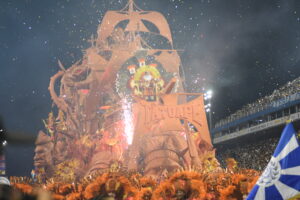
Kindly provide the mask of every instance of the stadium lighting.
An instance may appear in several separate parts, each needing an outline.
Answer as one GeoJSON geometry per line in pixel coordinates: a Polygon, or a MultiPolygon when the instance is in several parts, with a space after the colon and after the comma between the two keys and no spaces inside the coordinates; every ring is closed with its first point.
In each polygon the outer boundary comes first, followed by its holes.
{"type": "Polygon", "coordinates": [[[207,94],[212,96],[213,93],[212,90],[208,90],[210,91],[207,91],[207,94]]]}
{"type": "Polygon", "coordinates": [[[211,99],[213,94],[213,91],[212,90],[208,90],[205,94],[204,92],[204,99],[207,100],[211,99]]]}
{"type": "Polygon", "coordinates": [[[7,141],[5,139],[2,143],[3,146],[6,146],[7,145],[7,141]]]}
{"type": "Polygon", "coordinates": [[[206,108],[210,108],[211,106],[211,104],[209,103],[204,106],[206,108]]]}

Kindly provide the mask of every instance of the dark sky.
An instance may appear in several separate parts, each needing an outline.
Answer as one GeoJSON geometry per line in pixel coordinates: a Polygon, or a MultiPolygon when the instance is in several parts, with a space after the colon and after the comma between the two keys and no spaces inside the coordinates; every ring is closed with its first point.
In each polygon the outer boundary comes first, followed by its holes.
{"type": "MultiPolygon", "coordinates": [[[[166,17],[170,24],[174,40],[175,48],[184,50],[181,55],[187,82],[188,91],[199,91],[202,86],[213,89],[214,95],[212,103],[214,115],[214,120],[220,119],[244,105],[253,101],[262,96],[269,94],[274,90],[288,81],[300,76],[300,1],[279,0],[145,0],[136,0],[137,4],[144,10],[155,10],[161,12],[166,17]]],[[[0,0],[0,115],[4,120],[6,129],[26,132],[35,136],[42,125],[41,118],[46,118],[51,108],[50,96],[47,89],[50,77],[59,70],[57,63],[59,58],[65,66],[69,66],[82,57],[82,50],[88,47],[88,39],[94,34],[106,10],[119,10],[126,4],[126,0],[0,0]]],[[[8,175],[29,175],[32,165],[33,145],[18,145],[7,144],[8,175]]]]}

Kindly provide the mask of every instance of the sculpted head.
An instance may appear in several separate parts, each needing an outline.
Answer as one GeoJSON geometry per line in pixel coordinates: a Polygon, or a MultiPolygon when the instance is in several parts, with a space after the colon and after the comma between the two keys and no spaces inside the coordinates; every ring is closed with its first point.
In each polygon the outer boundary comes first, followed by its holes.
{"type": "Polygon", "coordinates": [[[43,168],[41,167],[51,166],[53,163],[52,154],[53,146],[53,142],[52,142],[50,137],[46,135],[43,131],[40,131],[38,135],[37,139],[35,143],[36,147],[35,149],[34,164],[36,168],[43,168]]]}

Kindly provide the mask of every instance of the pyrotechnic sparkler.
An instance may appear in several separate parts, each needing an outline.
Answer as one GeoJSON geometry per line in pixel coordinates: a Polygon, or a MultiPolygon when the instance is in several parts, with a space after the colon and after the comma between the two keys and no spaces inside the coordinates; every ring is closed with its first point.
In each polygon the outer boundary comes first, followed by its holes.
{"type": "Polygon", "coordinates": [[[128,145],[131,145],[133,138],[133,119],[131,107],[132,103],[125,98],[124,98],[122,102],[123,115],[124,121],[124,128],[125,134],[127,141],[128,145]]]}

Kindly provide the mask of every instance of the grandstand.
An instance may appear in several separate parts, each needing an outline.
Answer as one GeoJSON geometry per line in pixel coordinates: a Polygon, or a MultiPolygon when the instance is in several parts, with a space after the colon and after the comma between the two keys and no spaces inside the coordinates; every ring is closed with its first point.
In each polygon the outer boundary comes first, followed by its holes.
{"type": "Polygon", "coordinates": [[[241,109],[215,124],[215,126],[211,131],[214,145],[217,151],[216,156],[223,167],[225,167],[225,162],[227,158],[233,158],[237,161],[239,166],[243,168],[247,168],[259,170],[263,170],[268,163],[275,149],[282,131],[287,121],[292,121],[296,130],[300,130],[300,77],[299,77],[276,90],[270,95],[257,100],[253,103],[246,105],[241,109]]]}
{"type": "Polygon", "coordinates": [[[294,122],[294,126],[299,130],[300,120],[300,77],[275,90],[271,95],[270,95],[257,100],[253,103],[245,106],[241,109],[224,119],[216,123],[214,128],[211,131],[213,138],[213,142],[215,146],[222,144],[232,144],[235,140],[239,139],[239,141],[244,139],[248,140],[255,135],[255,138],[259,138],[260,136],[277,137],[281,131],[286,122],[290,120],[294,122]]]}

